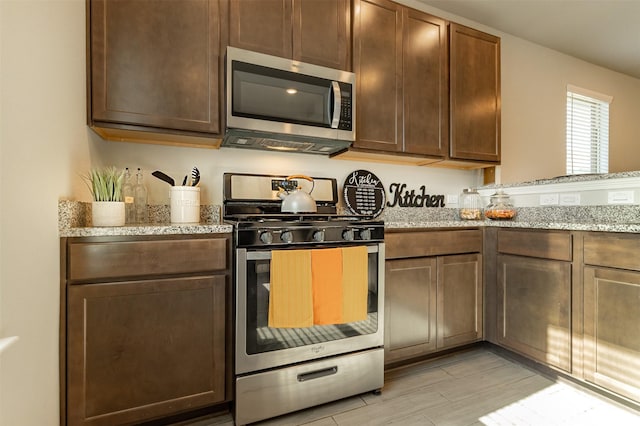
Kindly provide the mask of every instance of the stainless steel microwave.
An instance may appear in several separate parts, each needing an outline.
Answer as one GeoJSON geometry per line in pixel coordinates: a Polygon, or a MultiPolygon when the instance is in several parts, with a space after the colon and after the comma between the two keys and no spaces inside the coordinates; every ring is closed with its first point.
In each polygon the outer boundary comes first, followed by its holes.
{"type": "Polygon", "coordinates": [[[347,149],[355,139],[355,74],[347,72],[235,48],[228,46],[226,61],[226,132],[222,146],[326,154],[330,154],[347,149]]]}

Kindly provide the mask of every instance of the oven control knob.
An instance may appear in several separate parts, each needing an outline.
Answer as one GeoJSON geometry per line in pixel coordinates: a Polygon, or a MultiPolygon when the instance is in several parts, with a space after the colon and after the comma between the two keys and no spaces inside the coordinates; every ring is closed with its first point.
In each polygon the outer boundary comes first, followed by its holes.
{"type": "Polygon", "coordinates": [[[353,241],[354,239],[354,233],[353,229],[347,229],[343,231],[342,236],[345,241],[353,241]]]}
{"type": "Polygon", "coordinates": [[[292,243],[293,241],[293,235],[291,231],[283,231],[280,236],[282,242],[287,243],[292,243]]]}
{"type": "Polygon", "coordinates": [[[261,242],[265,244],[270,244],[273,242],[273,238],[272,234],[268,231],[264,231],[266,232],[261,232],[259,237],[261,242]]]}
{"type": "Polygon", "coordinates": [[[361,229],[359,233],[361,241],[362,240],[370,240],[371,238],[371,230],[369,229],[361,229]]]}
{"type": "Polygon", "coordinates": [[[316,242],[323,242],[325,239],[325,230],[317,230],[313,232],[313,240],[316,242]]]}

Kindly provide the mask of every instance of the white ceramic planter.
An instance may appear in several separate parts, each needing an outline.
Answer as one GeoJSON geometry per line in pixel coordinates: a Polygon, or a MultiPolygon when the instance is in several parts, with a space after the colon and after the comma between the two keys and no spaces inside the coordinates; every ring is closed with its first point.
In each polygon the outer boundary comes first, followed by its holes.
{"type": "Polygon", "coordinates": [[[123,226],[125,223],[125,202],[105,201],[94,202],[92,204],[92,225],[98,227],[102,227],[123,226]]]}

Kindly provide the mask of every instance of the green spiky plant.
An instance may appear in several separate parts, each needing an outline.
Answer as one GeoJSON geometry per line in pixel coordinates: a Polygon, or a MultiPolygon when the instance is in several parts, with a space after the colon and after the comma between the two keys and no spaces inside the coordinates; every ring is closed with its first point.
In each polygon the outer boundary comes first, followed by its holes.
{"type": "Polygon", "coordinates": [[[102,169],[92,169],[89,174],[83,177],[92,195],[94,201],[122,201],[122,188],[124,177],[124,171],[118,170],[115,166],[102,169]]]}

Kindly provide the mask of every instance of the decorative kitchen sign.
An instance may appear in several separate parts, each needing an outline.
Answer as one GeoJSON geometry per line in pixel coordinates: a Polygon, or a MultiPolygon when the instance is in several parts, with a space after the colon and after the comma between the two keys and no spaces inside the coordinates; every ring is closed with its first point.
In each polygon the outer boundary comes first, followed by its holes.
{"type": "Polygon", "coordinates": [[[385,205],[386,197],[384,187],[376,175],[366,170],[356,170],[347,177],[344,183],[343,189],[344,199],[347,207],[351,212],[355,214],[377,216],[381,213],[385,205]]]}
{"type": "Polygon", "coordinates": [[[387,206],[392,207],[398,206],[401,207],[445,207],[445,195],[433,195],[427,194],[425,185],[422,185],[419,189],[420,191],[417,195],[415,190],[406,190],[407,184],[392,183],[389,188],[392,200],[387,202],[387,206]]]}

